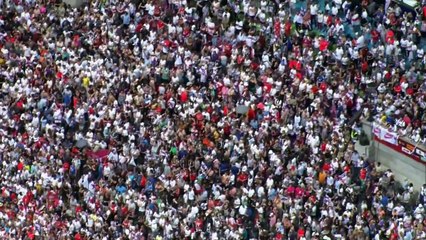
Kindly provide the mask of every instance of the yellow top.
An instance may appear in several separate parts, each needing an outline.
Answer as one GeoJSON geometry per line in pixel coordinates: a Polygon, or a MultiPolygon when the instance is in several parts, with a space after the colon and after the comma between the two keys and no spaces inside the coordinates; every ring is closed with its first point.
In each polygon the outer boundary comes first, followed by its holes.
{"type": "Polygon", "coordinates": [[[381,122],[385,123],[387,118],[388,117],[384,114],[381,118],[381,120],[380,118],[381,122]]]}
{"type": "Polygon", "coordinates": [[[324,184],[326,180],[327,175],[326,173],[322,171],[322,172],[319,173],[319,176],[318,181],[321,183],[319,184],[324,184]]]}
{"type": "Polygon", "coordinates": [[[82,83],[85,88],[88,88],[89,87],[90,79],[88,77],[84,77],[83,79],[83,83],[82,83]]]}

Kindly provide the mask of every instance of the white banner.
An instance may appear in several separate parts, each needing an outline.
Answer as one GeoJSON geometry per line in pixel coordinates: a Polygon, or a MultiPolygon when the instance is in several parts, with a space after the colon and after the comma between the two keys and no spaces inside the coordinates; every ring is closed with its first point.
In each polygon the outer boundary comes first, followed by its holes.
{"type": "Polygon", "coordinates": [[[374,136],[378,137],[379,139],[380,137],[381,128],[375,124],[373,124],[373,132],[374,136]]]}
{"type": "Polygon", "coordinates": [[[398,137],[396,133],[391,132],[383,128],[381,130],[381,139],[392,144],[397,145],[397,141],[398,137]]]}
{"type": "Polygon", "coordinates": [[[397,133],[392,132],[381,126],[374,124],[373,127],[373,134],[381,140],[385,141],[392,144],[397,145],[398,143],[398,137],[397,133]]]}

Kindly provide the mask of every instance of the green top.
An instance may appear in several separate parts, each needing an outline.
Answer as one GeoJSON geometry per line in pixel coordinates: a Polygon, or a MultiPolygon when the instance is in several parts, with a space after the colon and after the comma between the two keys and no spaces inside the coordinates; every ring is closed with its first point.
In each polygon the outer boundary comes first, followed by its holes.
{"type": "Polygon", "coordinates": [[[176,155],[177,153],[177,148],[176,147],[172,147],[170,150],[170,152],[172,155],[176,155]]]}

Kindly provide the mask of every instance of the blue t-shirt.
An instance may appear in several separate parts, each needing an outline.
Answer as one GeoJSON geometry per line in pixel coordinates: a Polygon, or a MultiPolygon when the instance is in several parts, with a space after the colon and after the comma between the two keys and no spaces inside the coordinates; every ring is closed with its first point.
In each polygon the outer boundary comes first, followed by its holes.
{"type": "Polygon", "coordinates": [[[121,17],[124,25],[129,25],[130,23],[130,15],[128,14],[123,14],[121,17]]]}
{"type": "Polygon", "coordinates": [[[118,186],[116,187],[116,191],[120,194],[122,194],[126,192],[127,190],[127,188],[123,185],[118,186]]]}

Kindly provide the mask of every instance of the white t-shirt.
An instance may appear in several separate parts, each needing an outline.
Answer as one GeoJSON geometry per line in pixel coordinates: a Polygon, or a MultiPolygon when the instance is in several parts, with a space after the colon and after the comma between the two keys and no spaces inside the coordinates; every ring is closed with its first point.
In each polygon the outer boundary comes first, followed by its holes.
{"type": "Polygon", "coordinates": [[[394,49],[394,45],[392,45],[388,44],[386,47],[386,55],[391,55],[394,49]]]}
{"type": "Polygon", "coordinates": [[[335,56],[337,60],[341,60],[343,56],[344,52],[342,48],[340,47],[338,47],[335,52],[335,56]]]}
{"type": "Polygon", "coordinates": [[[319,13],[317,17],[317,22],[319,23],[323,23],[324,21],[324,15],[320,13],[319,13]]]}
{"type": "Polygon", "coordinates": [[[335,16],[338,14],[339,9],[335,6],[333,6],[331,10],[332,15],[335,16]]]}
{"type": "Polygon", "coordinates": [[[310,10],[310,14],[313,15],[317,15],[318,7],[316,4],[312,4],[314,5],[311,5],[310,10]]]}
{"type": "Polygon", "coordinates": [[[421,48],[417,50],[417,54],[418,58],[423,58],[424,54],[424,52],[423,48],[421,48]]]}
{"type": "Polygon", "coordinates": [[[365,40],[364,36],[360,36],[357,40],[356,43],[357,41],[357,47],[363,47],[365,42],[365,40]]]}
{"type": "Polygon", "coordinates": [[[341,4],[342,6],[342,0],[334,0],[334,2],[336,5],[340,7],[341,4]]]}
{"type": "Polygon", "coordinates": [[[408,44],[408,41],[405,39],[401,39],[400,41],[400,45],[402,48],[406,48],[408,44]]]}

